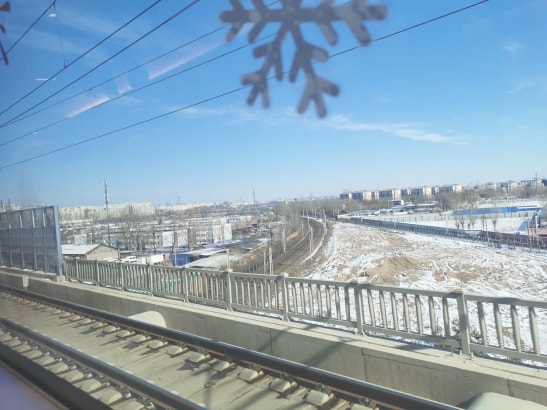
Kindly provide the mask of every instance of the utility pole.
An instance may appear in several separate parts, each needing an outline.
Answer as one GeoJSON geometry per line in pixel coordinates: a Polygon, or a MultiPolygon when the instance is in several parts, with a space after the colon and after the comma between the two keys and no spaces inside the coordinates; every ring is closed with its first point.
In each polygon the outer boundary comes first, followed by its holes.
{"type": "Polygon", "coordinates": [[[107,230],[108,246],[111,246],[110,225],[109,224],[109,212],[108,203],[109,205],[108,196],[108,191],[107,182],[105,179],[104,184],[105,206],[106,214],[107,226],[107,230]]]}

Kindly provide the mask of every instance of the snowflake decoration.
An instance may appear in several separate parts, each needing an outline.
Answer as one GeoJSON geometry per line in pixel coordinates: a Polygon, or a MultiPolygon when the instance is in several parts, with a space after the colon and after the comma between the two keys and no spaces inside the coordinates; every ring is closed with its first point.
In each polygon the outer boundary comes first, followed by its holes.
{"type": "Polygon", "coordinates": [[[282,60],[281,47],[286,36],[291,35],[296,47],[289,73],[289,81],[294,83],[300,70],[304,72],[306,84],[296,111],[304,113],[312,99],[320,118],[326,116],[326,108],[323,99],[323,92],[335,97],[340,92],[337,85],[317,75],[313,67],[313,61],[325,62],[329,56],[327,51],[305,41],[299,24],[315,23],[329,44],[334,45],[338,40],[338,35],[332,26],[333,22],[342,21],[346,23],[361,45],[368,45],[371,40],[369,33],[363,24],[365,20],[383,20],[387,14],[387,9],[384,5],[366,6],[367,0],[350,0],[347,5],[335,6],[333,0],[323,0],[315,7],[302,7],[303,0],[280,0],[281,8],[271,9],[261,0],[253,0],[254,9],[248,10],[244,8],[239,0],[230,0],[233,10],[221,12],[222,22],[233,23],[227,35],[227,41],[231,41],[247,22],[254,24],[248,35],[248,43],[253,43],[264,27],[270,23],[279,23],[280,27],[273,41],[254,48],[253,53],[254,58],[264,58],[264,62],[260,70],[244,75],[241,80],[243,85],[253,85],[247,100],[248,105],[253,104],[257,96],[261,93],[263,106],[269,108],[268,71],[274,67],[276,80],[281,81],[284,75],[282,60]]]}
{"type": "MultiPolygon", "coordinates": [[[[8,57],[0,41],[0,51],[6,65],[8,64],[8,57]]],[[[5,2],[1,7],[0,5],[0,11],[4,11],[6,12],[10,11],[10,4],[9,2],[5,2]]],[[[5,34],[6,32],[5,28],[1,23],[0,25],[0,31],[5,34]]]]}

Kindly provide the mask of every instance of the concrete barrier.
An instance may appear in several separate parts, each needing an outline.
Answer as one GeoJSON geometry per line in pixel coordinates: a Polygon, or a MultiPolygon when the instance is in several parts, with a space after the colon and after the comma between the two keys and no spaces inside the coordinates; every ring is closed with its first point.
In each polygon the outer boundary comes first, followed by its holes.
{"type": "Polygon", "coordinates": [[[0,272],[0,284],[13,287],[20,289],[27,289],[29,285],[29,278],[27,275],[13,274],[2,272],[0,272]]]}
{"type": "Polygon", "coordinates": [[[547,371],[516,364],[469,357],[431,348],[422,344],[412,344],[377,338],[359,336],[337,330],[300,323],[286,322],[265,316],[253,315],[146,295],[134,294],[106,288],[89,286],[71,282],[59,283],[29,278],[29,291],[127,316],[153,311],[158,312],[164,318],[167,327],[232,344],[391,388],[453,405],[464,403],[480,393],[492,392],[547,405],[547,371]]]}

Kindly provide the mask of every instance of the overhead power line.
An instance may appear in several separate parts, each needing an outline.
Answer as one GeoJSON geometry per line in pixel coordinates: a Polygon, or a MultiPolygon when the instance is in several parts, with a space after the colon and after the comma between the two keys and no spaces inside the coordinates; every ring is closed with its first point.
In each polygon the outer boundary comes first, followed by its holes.
{"type": "MultiPolygon", "coordinates": [[[[88,89],[73,95],[32,113],[20,119],[24,119],[70,99],[88,92],[93,89],[151,62],[215,33],[229,25],[227,24],[201,35],[194,39],[165,53],[120,74],[114,77],[96,84],[88,89]]],[[[94,109],[152,86],[217,60],[240,50],[252,46],[248,43],[244,45],[195,65],[172,74],[166,77],[112,98],[98,104],[89,109],[94,109]]],[[[482,0],[482,1],[419,23],[405,28],[373,40],[375,42],[386,39],[393,36],[419,27],[432,22],[436,21],[488,1],[489,0],[482,0]]],[[[0,143],[0,147],[4,146],[35,134],[46,129],[71,119],[71,117],[66,117],[48,124],[7,141],[0,143]]],[[[360,46],[356,46],[332,55],[330,58],[332,58],[360,48],[360,46]]],[[[275,35],[274,33],[256,40],[253,45],[275,35]]],[[[269,5],[279,2],[277,0],[269,5]]]]}
{"type": "MultiPolygon", "coordinates": [[[[192,44],[224,29],[231,24],[225,24],[208,32],[166,52],[148,60],[143,63],[139,64],[132,68],[100,82],[61,100],[55,102],[39,110],[34,111],[16,119],[10,121],[10,125],[33,116],[62,103],[86,93],[111,81],[113,81],[146,65],[158,60],[192,44]]],[[[28,135],[28,134],[22,136],[9,141],[4,142],[0,147],[10,143],[28,135]]],[[[279,2],[281,0],[275,0],[268,4],[268,7],[279,2]]],[[[273,34],[254,41],[259,42],[266,38],[273,36],[273,34]]],[[[218,56],[205,62],[204,64],[210,62],[219,58],[218,56]]],[[[251,46],[248,44],[243,47],[240,47],[233,51],[239,50],[242,48],[251,46]]],[[[232,54],[229,52],[223,54],[221,57],[228,54],[232,54]]],[[[140,87],[137,91],[146,87],[140,87]]],[[[56,120],[55,124],[59,122],[56,120]]]]}
{"type": "MultiPolygon", "coordinates": [[[[98,83],[72,95],[55,102],[47,106],[29,113],[28,114],[10,122],[10,124],[21,121],[62,103],[79,96],[85,94],[94,89],[117,79],[162,58],[209,36],[229,26],[229,24],[225,24],[198,37],[183,44],[160,55],[141,63],[136,66],[105,80],[98,83]]],[[[1,146],[6,144],[0,144],[1,146]]]]}
{"type": "MultiPolygon", "coordinates": [[[[34,20],[34,21],[25,31],[11,46],[6,52],[7,56],[13,48],[23,39],[26,35],[38,22],[46,13],[55,3],[55,0],[34,20]]],[[[3,56],[0,56],[0,61],[4,60],[3,56]]]]}
{"type": "MultiPolygon", "coordinates": [[[[2,166],[0,166],[0,170],[8,168],[25,163],[66,150],[71,148],[104,138],[111,135],[157,120],[185,110],[226,96],[243,90],[253,85],[245,85],[188,105],[123,127],[71,144],[40,154],[2,166]]],[[[432,22],[437,21],[480,5],[490,0],[482,0],[470,5],[422,22],[397,31],[373,40],[374,41],[380,41],[419,27],[432,22]]],[[[333,58],[357,49],[361,46],[355,46],[328,57],[333,58]]],[[[275,78],[273,74],[268,80],[275,78]]]]}
{"type": "Polygon", "coordinates": [[[108,58],[60,89],[32,106],[18,115],[0,125],[0,128],[10,124],[13,120],[18,118],[35,108],[71,86],[110,61],[157,30],[177,17],[201,1],[202,0],[193,0],[192,2],[175,13],[161,23],[126,46],[108,58]]]}
{"type": "Polygon", "coordinates": [[[0,128],[10,124],[14,120],[27,113],[71,86],[110,61],[128,49],[148,36],[186,11],[202,0],[193,0],[192,2],[178,11],[158,25],[129,44],[105,60],[83,74],[81,75],[71,82],[47,97],[43,99],[18,115],[0,125],[0,128]]]}
{"type": "MultiPolygon", "coordinates": [[[[424,21],[389,34],[383,36],[372,40],[374,42],[380,41],[411,30],[425,25],[445,18],[450,16],[464,11],[475,7],[484,3],[488,2],[490,0],[482,0],[475,3],[430,19],[424,21]]],[[[356,46],[332,55],[331,58],[354,50],[359,48],[362,46],[356,46]]]]}
{"type": "MultiPolygon", "coordinates": [[[[62,69],[59,70],[55,73],[49,76],[46,80],[42,82],[36,87],[13,103],[2,111],[0,112],[0,116],[6,112],[32,94],[72,65],[80,60],[92,51],[112,37],[131,23],[137,19],[161,2],[161,0],[157,0],[141,12],[132,18],[117,29],[106,37],[90,48],[85,52],[79,56],[74,60],[68,64],[64,65],[62,69]]],[[[21,114],[16,117],[17,118],[30,110],[35,107],[33,107],[21,114]]],[[[10,123],[13,119],[1,125],[4,126],[10,123]]],[[[55,1],[51,4],[54,5],[55,1]]]]}
{"type": "MultiPolygon", "coordinates": [[[[36,110],[29,114],[10,121],[10,124],[23,120],[59,104],[86,93],[94,89],[140,68],[144,66],[160,59],[172,53],[188,46],[211,35],[216,33],[230,26],[230,22],[197,37],[185,43],[140,64],[106,80],[104,80],[90,87],[88,87],[84,90],[58,101],[47,106],[39,110],[36,110]]],[[[268,8],[281,0],[275,0],[267,4],[268,8]]],[[[257,42],[263,40],[261,39],[257,40],[257,42]]],[[[6,144],[1,144],[1,146],[6,144]]]]}
{"type": "MultiPolygon", "coordinates": [[[[197,64],[174,73],[168,76],[147,84],[141,87],[133,89],[127,92],[97,104],[87,110],[86,111],[100,107],[125,97],[173,78],[177,76],[193,70],[220,59],[255,44],[254,44],[246,44],[216,56],[197,64]]],[[[65,117],[51,123],[2,143],[0,143],[0,147],[4,146],[44,130],[58,124],[73,118],[71,117],[65,117]]],[[[257,43],[267,38],[274,36],[276,34],[271,34],[256,40],[255,43],[257,43]]]]}
{"type": "Polygon", "coordinates": [[[59,19],[59,15],[57,12],[56,4],[54,2],[54,7],[55,19],[57,31],[62,58],[63,63],[63,67],[67,65],[62,37],[61,32],[59,19]]]}
{"type": "Polygon", "coordinates": [[[182,111],[191,108],[240,91],[248,87],[249,86],[243,86],[223,93],[180,108],[164,113],[130,125],[89,138],[72,144],[64,146],[54,150],[50,151],[19,161],[0,167],[0,170],[24,163],[56,153],[62,151],[109,136],[147,123],[182,111]]]}

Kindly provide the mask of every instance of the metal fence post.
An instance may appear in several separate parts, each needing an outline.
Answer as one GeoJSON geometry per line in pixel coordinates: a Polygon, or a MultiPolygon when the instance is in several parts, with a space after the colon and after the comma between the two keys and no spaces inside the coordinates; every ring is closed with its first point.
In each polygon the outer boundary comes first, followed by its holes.
{"type": "Polygon", "coordinates": [[[225,287],[226,290],[227,288],[227,298],[226,296],[227,309],[228,311],[232,311],[232,276],[229,271],[226,271],[224,277],[226,282],[225,287]]]}
{"type": "Polygon", "coordinates": [[[361,291],[357,279],[351,280],[351,285],[354,291],[354,298],[356,315],[357,327],[357,334],[364,335],[363,323],[362,314],[362,304],[361,291]]]}
{"type": "Polygon", "coordinates": [[[95,263],[93,265],[93,270],[96,272],[93,272],[95,277],[95,285],[99,286],[99,262],[96,258],[95,261],[95,263]]]}
{"type": "Polygon", "coordinates": [[[126,282],[124,276],[124,272],[122,266],[122,262],[120,261],[117,262],[118,266],[117,265],[119,280],[120,280],[121,290],[123,291],[125,290],[126,282]]]}
{"type": "Polygon", "coordinates": [[[468,316],[465,295],[463,289],[459,289],[452,292],[456,295],[459,319],[460,341],[462,353],[467,355],[471,355],[470,342],[470,333],[468,316]]]}
{"type": "Polygon", "coordinates": [[[150,295],[153,295],[153,287],[152,272],[150,268],[150,264],[147,264],[146,266],[146,270],[148,281],[148,290],[150,295]]]}
{"type": "Polygon", "coordinates": [[[180,272],[176,272],[176,277],[177,279],[175,280],[177,287],[176,286],[176,291],[175,293],[183,294],[184,290],[186,286],[184,280],[184,267],[180,267],[180,272]]]}
{"type": "Polygon", "coordinates": [[[182,269],[183,273],[184,289],[184,293],[183,291],[184,296],[184,300],[185,302],[189,302],[189,284],[188,271],[187,269],[183,267],[182,269]]]}
{"type": "Polygon", "coordinates": [[[286,278],[289,277],[289,273],[283,272],[278,277],[278,279],[281,279],[282,293],[282,299],[283,307],[282,305],[283,316],[283,320],[287,321],[289,320],[288,313],[288,291],[286,278]]]}

